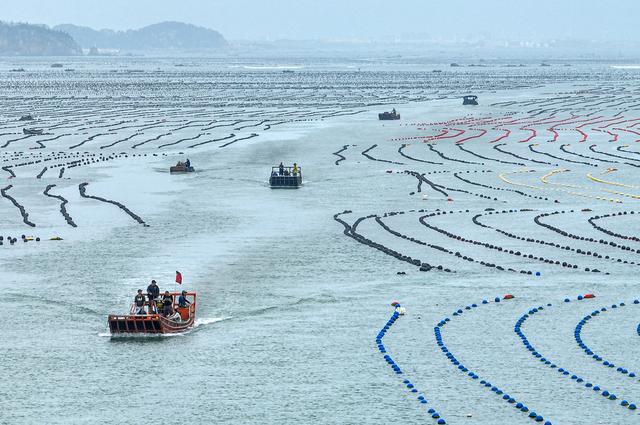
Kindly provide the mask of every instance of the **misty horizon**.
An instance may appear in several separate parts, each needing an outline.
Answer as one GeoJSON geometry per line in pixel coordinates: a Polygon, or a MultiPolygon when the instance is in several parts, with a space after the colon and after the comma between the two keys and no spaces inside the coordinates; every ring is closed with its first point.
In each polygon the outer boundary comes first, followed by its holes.
{"type": "Polygon", "coordinates": [[[634,17],[640,9],[638,3],[627,0],[604,4],[572,0],[557,4],[549,0],[529,1],[514,7],[512,3],[502,0],[489,0],[479,4],[464,0],[455,0],[446,4],[429,5],[416,0],[403,0],[390,7],[388,2],[377,0],[354,0],[347,3],[329,0],[323,2],[283,0],[274,5],[250,0],[231,1],[223,0],[204,3],[194,0],[185,0],[178,5],[170,2],[143,0],[131,4],[121,0],[115,0],[108,3],[93,1],[78,3],[71,0],[58,0],[55,4],[32,0],[24,0],[19,7],[8,7],[14,2],[2,0],[4,6],[2,20],[6,22],[22,22],[49,25],[71,24],[95,29],[130,30],[165,21],[179,21],[216,30],[229,40],[253,40],[257,41],[296,40],[380,41],[387,40],[529,40],[533,41],[566,40],[584,40],[607,43],[634,42],[640,35],[640,30],[635,26],[634,17]]]}

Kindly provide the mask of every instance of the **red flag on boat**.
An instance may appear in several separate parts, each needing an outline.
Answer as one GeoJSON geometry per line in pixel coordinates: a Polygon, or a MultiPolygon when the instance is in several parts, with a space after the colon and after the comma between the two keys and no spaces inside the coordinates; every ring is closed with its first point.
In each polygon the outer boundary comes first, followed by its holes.
{"type": "Polygon", "coordinates": [[[180,272],[178,271],[176,271],[176,279],[175,277],[176,283],[181,284],[182,284],[182,276],[180,272]]]}

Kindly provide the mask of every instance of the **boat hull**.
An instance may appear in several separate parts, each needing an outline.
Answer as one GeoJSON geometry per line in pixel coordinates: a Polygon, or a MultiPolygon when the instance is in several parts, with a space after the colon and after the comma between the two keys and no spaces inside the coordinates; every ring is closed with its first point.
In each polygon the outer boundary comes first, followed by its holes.
{"type": "Polygon", "coordinates": [[[41,135],[43,134],[43,130],[29,129],[23,128],[23,134],[28,135],[41,135]]]}
{"type": "Polygon", "coordinates": [[[183,332],[193,327],[195,319],[193,314],[187,321],[175,322],[157,314],[151,315],[108,315],[108,322],[111,335],[126,334],[170,334],[183,332]]]}
{"type": "Polygon", "coordinates": [[[177,173],[188,173],[193,172],[196,170],[192,167],[180,166],[174,166],[170,167],[170,173],[176,174],[177,173]]]}
{"type": "Polygon", "coordinates": [[[299,188],[302,184],[302,179],[301,175],[293,176],[283,176],[277,175],[279,176],[271,176],[269,182],[271,188],[277,189],[281,188],[286,189],[294,189],[299,188]]]}
{"type": "Polygon", "coordinates": [[[380,113],[378,114],[379,118],[379,120],[399,120],[400,118],[400,114],[394,114],[386,112],[384,113],[380,113]]]}

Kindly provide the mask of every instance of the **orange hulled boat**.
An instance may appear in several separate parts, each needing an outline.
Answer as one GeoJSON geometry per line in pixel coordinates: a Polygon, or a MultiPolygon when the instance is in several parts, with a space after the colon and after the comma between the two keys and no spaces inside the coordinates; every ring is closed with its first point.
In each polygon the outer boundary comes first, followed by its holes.
{"type": "Polygon", "coordinates": [[[170,334],[183,332],[193,327],[195,321],[196,311],[196,292],[187,292],[186,297],[190,303],[185,307],[178,306],[178,297],[182,294],[179,292],[172,292],[172,314],[168,316],[160,314],[164,308],[162,300],[157,300],[154,308],[147,303],[142,313],[135,304],[132,304],[129,314],[123,315],[108,315],[108,321],[109,327],[111,335],[126,334],[170,334]]]}

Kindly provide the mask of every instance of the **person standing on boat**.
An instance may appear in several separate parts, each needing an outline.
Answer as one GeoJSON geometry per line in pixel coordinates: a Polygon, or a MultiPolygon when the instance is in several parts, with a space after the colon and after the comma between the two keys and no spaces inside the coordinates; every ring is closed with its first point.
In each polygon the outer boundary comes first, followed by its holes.
{"type": "Polygon", "coordinates": [[[293,168],[293,175],[296,176],[297,176],[299,172],[299,168],[297,164],[298,163],[294,163],[293,168]]]}
{"type": "Polygon", "coordinates": [[[152,280],[150,285],[147,288],[147,293],[149,305],[149,313],[157,313],[156,304],[156,300],[159,296],[160,290],[155,280],[152,280]]]}
{"type": "Polygon", "coordinates": [[[187,168],[187,169],[191,167],[191,164],[189,159],[187,157],[185,164],[185,165],[187,168]]]}
{"type": "Polygon", "coordinates": [[[183,290],[178,300],[178,307],[183,308],[185,308],[192,303],[187,299],[186,294],[187,296],[187,291],[183,290]]]}
{"type": "Polygon", "coordinates": [[[165,291],[164,295],[163,296],[163,315],[167,317],[171,315],[173,312],[173,298],[170,294],[169,291],[165,291]]]}
{"type": "Polygon", "coordinates": [[[280,176],[284,175],[284,166],[282,162],[279,165],[279,174],[280,176]]]}
{"type": "Polygon", "coordinates": [[[137,295],[134,297],[134,301],[136,309],[136,311],[135,309],[136,314],[140,314],[144,315],[145,313],[144,307],[145,303],[145,297],[143,293],[142,294],[142,289],[138,289],[137,295]]]}

